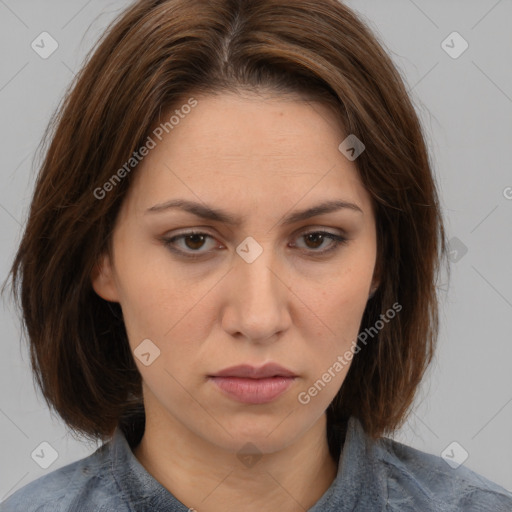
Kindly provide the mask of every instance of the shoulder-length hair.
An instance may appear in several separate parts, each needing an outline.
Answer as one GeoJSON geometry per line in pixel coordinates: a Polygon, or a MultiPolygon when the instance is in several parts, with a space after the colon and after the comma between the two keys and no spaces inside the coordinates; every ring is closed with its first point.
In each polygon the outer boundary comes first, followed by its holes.
{"type": "Polygon", "coordinates": [[[97,193],[145,141],[164,113],[197,93],[214,94],[246,90],[297,93],[309,99],[326,103],[336,115],[346,135],[353,134],[365,144],[365,150],[355,161],[360,177],[374,204],[377,224],[377,264],[381,284],[364,311],[360,331],[372,328],[396,302],[402,309],[355,355],[343,385],[327,410],[330,425],[350,416],[358,417],[368,435],[376,438],[403,425],[419,383],[431,361],[438,333],[438,303],[435,280],[447,247],[438,197],[420,122],[397,69],[371,30],[346,6],[336,0],[138,0],[120,14],[91,51],[61,105],[52,118],[42,141],[47,145],[36,183],[26,227],[9,275],[16,303],[22,308],[23,328],[28,336],[33,374],[48,404],[75,432],[93,439],[108,439],[117,426],[128,432],[143,408],[141,377],[133,360],[119,304],[102,300],[92,289],[91,275],[101,254],[110,250],[114,222],[137,168],[110,187],[109,194],[97,193]]]}

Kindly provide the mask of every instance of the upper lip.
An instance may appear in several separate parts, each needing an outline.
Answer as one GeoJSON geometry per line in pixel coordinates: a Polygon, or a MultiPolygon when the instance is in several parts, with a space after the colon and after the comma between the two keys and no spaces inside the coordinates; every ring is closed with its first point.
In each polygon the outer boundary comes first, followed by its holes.
{"type": "Polygon", "coordinates": [[[251,378],[267,378],[279,376],[286,377],[296,377],[295,373],[275,363],[268,363],[261,367],[256,367],[249,365],[240,365],[227,368],[220,371],[209,376],[213,377],[228,377],[251,378]]]}

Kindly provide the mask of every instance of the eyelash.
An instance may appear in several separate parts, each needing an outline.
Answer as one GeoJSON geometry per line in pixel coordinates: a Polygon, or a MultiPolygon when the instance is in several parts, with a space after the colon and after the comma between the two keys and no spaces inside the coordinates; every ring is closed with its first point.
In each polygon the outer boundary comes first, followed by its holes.
{"type": "MultiPolygon", "coordinates": [[[[207,252],[203,252],[193,251],[192,254],[180,249],[176,249],[173,245],[176,240],[185,238],[196,235],[202,235],[211,238],[215,238],[207,233],[196,231],[190,231],[171,237],[162,237],[161,240],[169,250],[183,257],[191,259],[198,259],[209,253],[207,252]]],[[[302,251],[309,252],[314,256],[323,256],[336,250],[341,246],[348,243],[348,239],[342,236],[329,232],[319,230],[321,231],[313,231],[302,233],[299,237],[305,237],[309,235],[318,234],[322,235],[326,238],[329,238],[334,242],[328,249],[321,251],[302,249],[302,251]]]]}

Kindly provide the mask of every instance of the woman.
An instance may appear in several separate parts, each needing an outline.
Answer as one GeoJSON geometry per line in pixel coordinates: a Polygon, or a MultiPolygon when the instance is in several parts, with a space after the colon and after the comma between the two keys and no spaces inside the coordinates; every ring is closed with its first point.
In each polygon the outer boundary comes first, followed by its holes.
{"type": "Polygon", "coordinates": [[[400,76],[373,35],[347,7],[337,1],[139,0],[115,21],[85,65],[58,115],[36,187],[26,229],[11,271],[30,342],[33,369],[46,400],[76,433],[106,442],[96,453],[25,486],[3,504],[1,510],[218,511],[222,510],[339,511],[511,511],[512,496],[504,489],[463,467],[454,470],[441,459],[385,438],[404,423],[418,385],[433,355],[438,329],[435,280],[447,248],[436,188],[420,124],[400,76]]]}

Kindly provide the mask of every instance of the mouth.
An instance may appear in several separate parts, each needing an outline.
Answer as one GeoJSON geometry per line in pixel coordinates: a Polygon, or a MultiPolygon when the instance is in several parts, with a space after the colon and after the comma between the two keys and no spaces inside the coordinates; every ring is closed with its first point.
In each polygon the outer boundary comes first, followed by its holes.
{"type": "Polygon", "coordinates": [[[208,376],[211,377],[228,377],[239,378],[262,379],[276,377],[298,377],[295,373],[286,368],[274,363],[268,363],[261,367],[256,367],[249,365],[240,365],[227,368],[208,376]]]}
{"type": "Polygon", "coordinates": [[[291,387],[297,376],[294,372],[274,363],[271,363],[259,368],[248,365],[243,365],[227,368],[212,375],[208,375],[209,380],[221,391],[227,396],[239,402],[249,404],[261,404],[268,403],[276,399],[291,387]]]}

